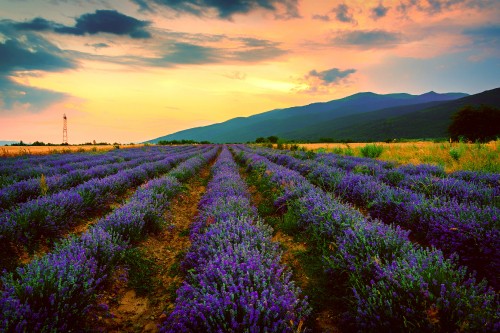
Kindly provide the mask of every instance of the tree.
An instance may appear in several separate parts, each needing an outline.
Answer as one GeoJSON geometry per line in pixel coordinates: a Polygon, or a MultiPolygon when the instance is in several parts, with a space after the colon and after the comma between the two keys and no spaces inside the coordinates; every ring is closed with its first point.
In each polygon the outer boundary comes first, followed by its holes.
{"type": "Polygon", "coordinates": [[[256,138],[255,142],[258,143],[265,143],[267,141],[266,138],[262,137],[257,137],[259,138],[256,138]]]}
{"type": "Polygon", "coordinates": [[[453,140],[458,140],[460,136],[472,141],[479,141],[483,142],[493,140],[498,136],[500,136],[500,109],[492,106],[484,105],[475,108],[472,106],[468,105],[465,106],[452,116],[452,122],[448,128],[448,132],[453,140]]]}
{"type": "Polygon", "coordinates": [[[273,143],[277,143],[278,141],[278,137],[276,136],[270,136],[266,139],[270,142],[273,143]]]}

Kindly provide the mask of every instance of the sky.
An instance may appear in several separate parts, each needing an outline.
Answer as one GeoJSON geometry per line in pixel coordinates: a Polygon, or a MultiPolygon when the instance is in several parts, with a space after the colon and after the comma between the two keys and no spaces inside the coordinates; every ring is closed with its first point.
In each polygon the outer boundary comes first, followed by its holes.
{"type": "Polygon", "coordinates": [[[500,0],[381,0],[371,1],[273,0],[0,0],[0,140],[62,142],[63,114],[68,117],[68,140],[70,144],[89,142],[140,142],[186,129],[224,121],[236,117],[244,117],[270,110],[336,99],[360,92],[421,94],[429,91],[477,93],[500,86],[500,0]]]}

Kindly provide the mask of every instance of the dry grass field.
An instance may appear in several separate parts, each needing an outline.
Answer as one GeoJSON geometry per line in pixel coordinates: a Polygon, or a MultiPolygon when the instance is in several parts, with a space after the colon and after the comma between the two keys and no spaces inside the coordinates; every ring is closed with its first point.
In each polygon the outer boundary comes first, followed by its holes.
{"type": "MultiPolygon", "coordinates": [[[[58,153],[68,153],[90,151],[106,151],[110,150],[115,149],[114,145],[81,145],[77,146],[4,146],[0,147],[0,157],[11,157],[25,155],[42,155],[58,153]]],[[[140,147],[144,144],[135,144],[133,145],[120,145],[119,148],[131,148],[140,147]]]]}
{"type": "MultiPolygon", "coordinates": [[[[459,170],[466,170],[492,172],[500,173],[500,140],[495,140],[485,144],[473,143],[445,143],[423,142],[390,143],[380,142],[374,144],[383,148],[382,154],[377,158],[386,161],[391,161],[401,164],[421,164],[423,163],[443,166],[447,172],[451,172],[459,170]]],[[[297,144],[301,147],[314,151],[321,150],[347,155],[362,156],[361,149],[367,145],[367,143],[351,143],[347,144],[339,143],[316,143],[314,144],[297,144]]]]}

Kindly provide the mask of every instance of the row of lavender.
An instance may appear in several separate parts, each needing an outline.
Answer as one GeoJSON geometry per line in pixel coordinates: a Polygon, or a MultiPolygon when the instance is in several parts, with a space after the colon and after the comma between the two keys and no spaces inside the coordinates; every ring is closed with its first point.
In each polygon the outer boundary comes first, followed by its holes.
{"type": "Polygon", "coordinates": [[[152,153],[160,152],[169,153],[169,149],[165,147],[146,147],[142,148],[135,148],[131,149],[115,150],[104,153],[87,153],[57,154],[40,156],[38,155],[26,157],[6,158],[1,158],[0,173],[0,188],[6,186],[15,182],[32,178],[39,178],[41,174],[48,176],[62,175],[78,169],[85,169],[93,166],[96,161],[101,161],[104,163],[110,163],[130,160],[135,156],[142,151],[152,153]]]}
{"type": "MultiPolygon", "coordinates": [[[[453,199],[430,198],[409,188],[400,188],[388,185],[368,175],[345,171],[332,164],[332,160],[327,156],[323,156],[313,161],[297,159],[289,155],[269,150],[256,150],[261,154],[280,164],[300,172],[311,181],[326,190],[332,191],[341,198],[366,209],[373,218],[378,218],[386,223],[399,225],[412,231],[412,237],[423,244],[428,244],[439,248],[448,256],[459,254],[459,262],[478,272],[481,277],[486,277],[494,288],[498,289],[500,281],[500,257],[497,252],[500,247],[500,207],[494,206],[492,198],[488,203],[483,205],[473,201],[467,202],[459,202],[453,199]],[[325,162],[319,164],[316,160],[325,162]]],[[[445,183],[447,178],[440,179],[445,183]]]]}
{"type": "Polygon", "coordinates": [[[3,244],[10,243],[16,243],[25,245],[29,247],[41,237],[50,238],[56,237],[73,225],[78,219],[83,218],[94,212],[98,211],[117,196],[122,194],[131,188],[139,185],[147,180],[158,176],[168,171],[178,163],[209,148],[197,148],[189,147],[178,153],[162,156],[163,158],[154,162],[149,162],[144,158],[143,163],[133,168],[122,170],[108,177],[92,179],[78,186],[20,204],[12,209],[0,213],[0,240],[3,244]]]}
{"type": "Polygon", "coordinates": [[[213,178],[207,187],[207,191],[199,203],[200,212],[191,230],[192,245],[182,264],[183,269],[187,275],[186,280],[177,293],[176,306],[161,328],[161,332],[295,332],[301,329],[301,323],[309,312],[307,302],[299,298],[299,291],[290,280],[290,271],[280,264],[280,253],[275,243],[271,242],[271,230],[258,221],[255,210],[250,204],[248,189],[238,174],[238,168],[228,150],[224,147],[213,168],[213,178]]]}
{"type": "Polygon", "coordinates": [[[391,163],[372,159],[335,155],[337,154],[317,154],[314,161],[340,168],[346,172],[350,172],[372,176],[375,180],[380,181],[390,186],[395,186],[407,189],[416,192],[424,194],[427,198],[433,198],[437,197],[443,200],[455,200],[461,203],[476,203],[482,205],[490,205],[500,194],[500,174],[482,173],[467,171],[463,171],[446,174],[441,167],[430,165],[404,165],[396,167],[391,163]]]}
{"type": "MultiPolygon", "coordinates": [[[[409,176],[418,176],[430,178],[436,180],[443,178],[458,180],[457,184],[461,184],[461,181],[491,187],[497,187],[497,192],[500,185],[500,175],[496,174],[461,170],[449,173],[445,172],[444,168],[440,166],[425,164],[414,165],[408,164],[397,166],[393,163],[369,158],[346,156],[330,153],[321,153],[315,155],[315,159],[320,161],[325,159],[333,161],[338,166],[347,171],[358,169],[358,172],[368,173],[390,182],[401,180],[405,180],[409,176]],[[392,176],[390,175],[386,179],[387,173],[396,173],[392,176]],[[391,179],[393,177],[396,179],[391,179]]],[[[297,152],[302,158],[307,158],[311,157],[310,153],[305,153],[297,152]]]]}
{"type": "Polygon", "coordinates": [[[3,287],[0,298],[0,332],[33,332],[74,331],[83,330],[87,312],[94,306],[96,294],[120,260],[123,250],[146,236],[148,232],[153,232],[162,228],[164,223],[163,215],[173,196],[181,190],[182,186],[180,182],[195,174],[197,170],[217,154],[217,148],[213,148],[199,156],[193,157],[182,163],[172,170],[166,176],[149,181],[137,190],[129,202],[103,218],[79,238],[73,237],[59,243],[53,252],[41,258],[36,259],[13,273],[4,274],[1,278],[3,287]]]}
{"type": "Polygon", "coordinates": [[[318,188],[297,172],[271,162],[263,156],[234,147],[239,157],[258,178],[270,188],[274,189],[274,198],[276,207],[286,210],[287,221],[293,221],[324,254],[326,269],[338,283],[346,283],[346,289],[351,290],[348,298],[351,305],[351,314],[361,331],[412,331],[425,332],[448,331],[491,332],[500,329],[499,316],[499,298],[492,289],[487,289],[485,281],[478,283],[451,259],[445,259],[441,251],[433,249],[425,249],[409,241],[407,231],[365,217],[357,210],[318,188]]]}
{"type": "MultiPolygon", "coordinates": [[[[52,194],[78,185],[95,178],[100,178],[114,174],[121,170],[128,169],[137,166],[146,162],[154,162],[164,158],[166,154],[174,154],[176,150],[165,151],[157,150],[146,150],[142,151],[134,150],[129,150],[125,157],[101,155],[97,156],[92,160],[77,165],[66,165],[60,168],[69,172],[63,173],[59,173],[52,176],[45,177],[45,184],[41,184],[41,173],[36,177],[19,181],[7,186],[0,188],[0,211],[11,208],[14,205],[36,198],[42,195],[52,194]]],[[[178,148],[177,151],[182,151],[178,148]]]]}

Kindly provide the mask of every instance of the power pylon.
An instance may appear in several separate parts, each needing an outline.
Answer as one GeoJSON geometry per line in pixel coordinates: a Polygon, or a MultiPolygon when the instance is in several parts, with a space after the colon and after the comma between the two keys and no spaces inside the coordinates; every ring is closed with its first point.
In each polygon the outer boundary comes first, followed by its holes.
{"type": "Polygon", "coordinates": [[[68,144],[68,140],[67,127],[67,118],[65,114],[63,116],[63,144],[68,144]]]}

